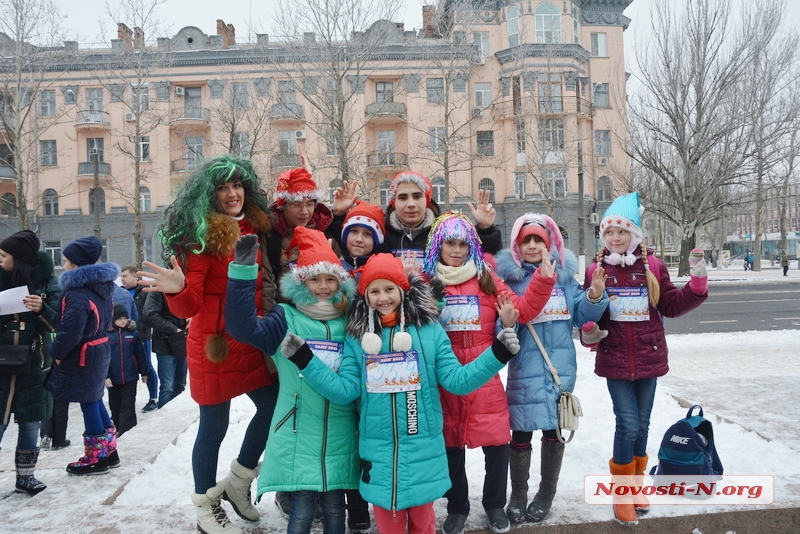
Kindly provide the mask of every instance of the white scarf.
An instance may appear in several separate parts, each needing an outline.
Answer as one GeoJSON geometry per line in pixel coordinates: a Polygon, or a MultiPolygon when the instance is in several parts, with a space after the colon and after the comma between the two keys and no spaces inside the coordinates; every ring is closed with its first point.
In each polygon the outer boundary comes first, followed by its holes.
{"type": "Polygon", "coordinates": [[[456,285],[464,283],[477,275],[477,267],[474,261],[467,261],[464,265],[457,267],[448,266],[440,262],[437,262],[436,267],[436,277],[441,280],[447,285],[456,285]]]}
{"type": "Polygon", "coordinates": [[[335,308],[333,302],[327,301],[319,301],[310,305],[304,305],[296,304],[295,307],[305,315],[315,320],[324,321],[331,320],[339,317],[344,314],[344,309],[335,308]]]}

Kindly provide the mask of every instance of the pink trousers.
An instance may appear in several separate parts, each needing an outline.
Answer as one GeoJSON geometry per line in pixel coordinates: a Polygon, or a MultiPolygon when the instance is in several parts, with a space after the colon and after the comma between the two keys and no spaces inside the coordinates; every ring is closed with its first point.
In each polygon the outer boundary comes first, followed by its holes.
{"type": "Polygon", "coordinates": [[[426,504],[394,512],[373,505],[373,510],[377,529],[380,534],[404,534],[408,527],[408,534],[435,534],[436,526],[436,518],[433,507],[433,502],[426,504]]]}

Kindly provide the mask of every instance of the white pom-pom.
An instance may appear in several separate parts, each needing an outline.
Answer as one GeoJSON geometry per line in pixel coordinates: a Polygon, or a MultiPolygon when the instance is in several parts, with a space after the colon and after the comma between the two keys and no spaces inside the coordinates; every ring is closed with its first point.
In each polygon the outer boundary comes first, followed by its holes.
{"type": "Polygon", "coordinates": [[[399,332],[394,335],[393,340],[393,349],[397,351],[404,352],[409,351],[412,347],[412,339],[410,335],[406,332],[399,332]]]}
{"type": "Polygon", "coordinates": [[[361,340],[361,346],[365,353],[371,355],[375,355],[379,353],[382,347],[382,342],[381,338],[377,334],[370,332],[364,334],[361,340]]]}

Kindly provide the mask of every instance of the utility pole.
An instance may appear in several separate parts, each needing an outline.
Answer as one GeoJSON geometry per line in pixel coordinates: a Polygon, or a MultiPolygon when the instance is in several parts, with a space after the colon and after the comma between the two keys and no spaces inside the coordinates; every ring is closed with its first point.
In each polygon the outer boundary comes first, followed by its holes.
{"type": "Polygon", "coordinates": [[[90,154],[92,158],[93,166],[93,186],[92,197],[94,221],[94,234],[99,240],[101,237],[100,214],[100,194],[99,171],[99,155],[97,147],[90,149],[90,154]]]}
{"type": "Polygon", "coordinates": [[[578,242],[579,255],[578,257],[579,267],[579,272],[585,272],[585,266],[586,262],[585,253],[585,217],[584,194],[585,185],[584,183],[583,160],[582,141],[578,141],[577,146],[578,170],[578,242]]]}

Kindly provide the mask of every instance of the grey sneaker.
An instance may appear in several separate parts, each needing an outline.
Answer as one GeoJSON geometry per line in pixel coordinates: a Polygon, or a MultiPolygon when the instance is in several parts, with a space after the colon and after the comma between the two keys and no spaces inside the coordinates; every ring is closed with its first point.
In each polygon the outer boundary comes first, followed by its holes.
{"type": "Polygon", "coordinates": [[[52,446],[52,437],[48,435],[45,435],[41,437],[40,446],[38,447],[42,450],[50,450],[52,446]]]}
{"type": "Polygon", "coordinates": [[[465,524],[467,519],[467,515],[457,514],[448,514],[448,515],[443,524],[442,530],[444,534],[462,534],[465,529],[465,524]]]}
{"type": "Polygon", "coordinates": [[[505,511],[501,508],[498,509],[486,510],[487,519],[489,523],[489,527],[492,532],[496,534],[501,534],[509,532],[510,528],[510,523],[505,511]]]}

